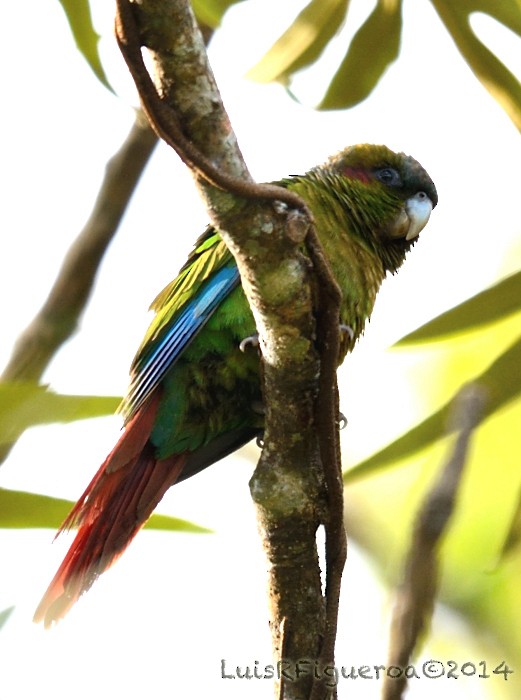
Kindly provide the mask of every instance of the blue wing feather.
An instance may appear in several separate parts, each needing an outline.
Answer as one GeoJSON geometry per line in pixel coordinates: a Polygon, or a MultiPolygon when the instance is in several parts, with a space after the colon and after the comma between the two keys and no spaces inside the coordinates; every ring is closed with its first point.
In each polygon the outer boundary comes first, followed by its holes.
{"type": "Polygon", "coordinates": [[[138,358],[133,368],[131,384],[122,408],[127,421],[133,416],[159,384],[184,350],[212,315],[218,306],[239,283],[239,271],[233,262],[221,268],[203,283],[194,297],[184,305],[180,311],[164,329],[152,348],[138,358]]]}

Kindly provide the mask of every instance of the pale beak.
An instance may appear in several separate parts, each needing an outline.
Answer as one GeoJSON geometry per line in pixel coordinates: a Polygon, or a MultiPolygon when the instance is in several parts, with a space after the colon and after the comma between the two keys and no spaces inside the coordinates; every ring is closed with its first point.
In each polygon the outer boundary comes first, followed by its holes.
{"type": "Polygon", "coordinates": [[[433,208],[432,202],[425,192],[420,191],[406,201],[405,209],[410,221],[409,228],[405,238],[407,240],[411,240],[418,235],[428,222],[433,208]]]}
{"type": "Polygon", "coordinates": [[[432,201],[425,192],[421,191],[406,200],[405,205],[396,219],[393,224],[389,234],[392,238],[404,238],[409,241],[418,236],[418,235],[428,222],[433,206],[432,201]]]}

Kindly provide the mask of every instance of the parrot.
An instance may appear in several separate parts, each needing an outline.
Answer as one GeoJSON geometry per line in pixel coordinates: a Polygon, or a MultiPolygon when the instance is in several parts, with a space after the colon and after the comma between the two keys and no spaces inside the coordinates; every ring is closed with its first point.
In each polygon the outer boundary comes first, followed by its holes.
{"type": "MultiPolygon", "coordinates": [[[[63,561],[38,606],[34,619],[47,627],[62,618],[85,591],[121,555],[171,486],[201,471],[263,433],[263,401],[259,351],[249,349],[247,340],[256,337],[255,322],[240,281],[239,270],[219,231],[210,225],[198,240],[176,278],[156,297],[151,307],[155,314],[131,365],[129,388],[120,408],[124,423],[121,436],[58,531],[79,528],[63,561]]],[[[382,145],[362,144],[348,147],[302,175],[293,175],[274,183],[300,195],[313,214],[320,243],[341,292],[340,325],[350,331],[342,334],[338,366],[353,348],[371,314],[380,285],[388,273],[396,273],[438,202],[436,187],[425,169],[413,158],[382,145]]]]}

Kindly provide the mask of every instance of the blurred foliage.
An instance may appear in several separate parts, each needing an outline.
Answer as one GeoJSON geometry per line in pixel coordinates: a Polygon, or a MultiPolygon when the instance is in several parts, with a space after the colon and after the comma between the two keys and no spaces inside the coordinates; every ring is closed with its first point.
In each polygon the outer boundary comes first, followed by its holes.
{"type": "MultiPolygon", "coordinates": [[[[521,271],[506,278],[425,324],[397,342],[395,347],[401,348],[410,344],[430,343],[445,338],[449,345],[449,352],[454,347],[450,339],[473,330],[480,333],[488,333],[493,325],[513,315],[521,314],[521,271]]],[[[484,390],[488,399],[482,420],[487,419],[510,402],[521,399],[521,336],[516,331],[520,325],[517,317],[513,330],[513,339],[505,350],[495,357],[485,369],[475,376],[469,375],[465,378],[484,390]]],[[[449,409],[459,388],[448,401],[420,423],[375,454],[352,468],[344,477],[347,483],[399,460],[407,458],[428,446],[445,435],[449,409]]]]}
{"type": "MultiPolygon", "coordinates": [[[[74,504],[70,501],[32,493],[4,489],[0,488],[0,528],[45,528],[58,529],[64,521],[74,504]]],[[[210,533],[211,530],[182,519],[161,515],[152,515],[145,527],[157,530],[165,530],[195,533],[210,533]]]]}
{"type": "MultiPolygon", "coordinates": [[[[352,107],[367,98],[383,76],[386,70],[399,56],[402,31],[402,0],[377,0],[376,6],[355,33],[337,70],[330,80],[318,109],[342,109],[352,107]]],[[[509,70],[476,36],[469,21],[472,15],[478,13],[486,14],[521,37],[521,0],[430,0],[463,57],[478,79],[505,111],[517,127],[521,129],[521,83],[509,70]]],[[[248,73],[249,77],[260,82],[278,81],[289,87],[293,75],[317,61],[331,41],[336,38],[349,19],[349,0],[311,0],[255,66],[248,73]]],[[[97,77],[107,88],[111,89],[102,66],[98,50],[99,36],[94,29],[88,0],[60,0],[78,48],[97,77]]],[[[217,28],[227,10],[233,5],[246,0],[192,0],[194,12],[201,23],[213,29],[217,28]]]]}
{"type": "Polygon", "coordinates": [[[119,404],[121,399],[117,397],[100,396],[80,396],[57,394],[45,386],[27,382],[0,382],[0,447],[15,442],[26,429],[32,426],[60,422],[72,422],[77,420],[113,414],[119,404]]]}
{"type": "MultiPolygon", "coordinates": [[[[502,418],[521,409],[521,337],[519,333],[521,308],[521,272],[516,272],[425,324],[397,342],[395,347],[400,348],[413,344],[436,344],[439,352],[444,352],[446,367],[454,366],[454,371],[445,371],[444,383],[450,392],[447,400],[427,417],[390,443],[346,472],[344,478],[347,484],[416,456],[447,436],[447,418],[452,405],[463,384],[470,382],[484,390],[486,402],[481,421],[488,430],[491,419],[496,427],[490,444],[497,450],[498,441],[511,434],[502,418]],[[472,374],[473,364],[482,364],[487,363],[479,372],[472,374]],[[503,345],[503,349],[490,360],[490,352],[496,352],[503,345]],[[464,357],[463,361],[457,356],[462,353],[464,357]]],[[[505,542],[502,550],[510,552],[520,543],[521,504],[518,483],[521,477],[518,466],[521,450],[517,444],[507,440],[505,444],[507,449],[506,462],[513,462],[514,471],[508,475],[510,507],[501,514],[509,513],[507,521],[503,526],[505,542]],[[517,496],[515,509],[510,499],[517,496]]],[[[491,455],[485,467],[500,461],[498,456],[491,455]]],[[[443,375],[437,370],[437,375],[442,381],[443,375]]]]}
{"type": "MultiPolygon", "coordinates": [[[[371,552],[387,580],[394,585],[400,580],[400,568],[409,544],[409,537],[416,513],[454,439],[447,431],[447,418],[461,386],[471,381],[484,391],[486,403],[481,422],[473,437],[473,445],[458,499],[456,511],[441,550],[442,570],[440,600],[460,611],[481,639],[491,634],[512,667],[521,654],[521,641],[517,630],[521,624],[519,581],[521,573],[521,483],[519,429],[521,422],[521,276],[519,272],[507,277],[420,327],[396,343],[395,352],[421,348],[426,355],[424,372],[425,382],[417,389],[427,395],[426,404],[439,403],[428,416],[389,444],[345,472],[348,524],[352,536],[371,552]]],[[[519,679],[510,680],[500,696],[518,698],[521,687],[519,679]]]]}
{"type": "Polygon", "coordinates": [[[302,11],[292,24],[276,42],[257,65],[249,71],[248,77],[259,82],[266,82],[278,81],[287,85],[292,74],[308,66],[317,60],[330,41],[340,29],[345,19],[350,0],[312,0],[302,11]]]}
{"type": "Polygon", "coordinates": [[[433,319],[407,335],[395,344],[398,348],[409,344],[436,341],[448,336],[484,327],[497,322],[511,315],[521,311],[521,270],[499,281],[491,287],[477,294],[446,312],[433,319]]]}
{"type": "MultiPolygon", "coordinates": [[[[319,109],[340,109],[352,107],[368,97],[388,68],[398,57],[401,43],[402,21],[402,0],[378,0],[376,6],[355,33],[335,74],[330,81],[320,105],[319,109]]],[[[460,52],[476,76],[506,112],[517,127],[521,129],[521,86],[518,80],[498,58],[479,40],[473,31],[469,19],[473,13],[485,13],[521,36],[521,3],[517,0],[456,0],[430,0],[460,52]]],[[[261,82],[278,81],[288,86],[294,73],[310,65],[318,59],[332,38],[336,36],[348,18],[349,1],[343,0],[311,0],[289,27],[247,75],[261,82]]]]}
{"type": "Polygon", "coordinates": [[[521,85],[519,81],[495,55],[480,41],[472,30],[469,19],[473,13],[485,13],[521,37],[521,4],[518,0],[458,0],[430,0],[462,55],[478,79],[505,111],[518,129],[521,129],[521,85]]]}
{"type": "Polygon", "coordinates": [[[112,91],[101,62],[100,56],[98,51],[99,35],[94,29],[91,14],[89,0],[59,0],[65,12],[69,26],[77,47],[86,60],[93,72],[106,88],[112,91]]]}
{"type": "Polygon", "coordinates": [[[200,23],[212,29],[217,29],[226,11],[233,5],[245,0],[192,0],[192,7],[197,18],[200,23]]]}
{"type": "Polygon", "coordinates": [[[385,71],[398,57],[400,49],[402,25],[402,0],[379,0],[375,8],[353,37],[346,54],[332,80],[319,107],[323,109],[341,109],[351,107],[366,99],[378,83],[385,71]]]}

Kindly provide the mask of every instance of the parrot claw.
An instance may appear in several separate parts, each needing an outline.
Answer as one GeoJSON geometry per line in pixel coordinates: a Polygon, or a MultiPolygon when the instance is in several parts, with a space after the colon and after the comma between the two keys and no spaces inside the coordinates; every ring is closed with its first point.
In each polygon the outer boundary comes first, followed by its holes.
{"type": "Polygon", "coordinates": [[[343,413],[339,412],[337,421],[339,428],[339,430],[343,430],[347,425],[348,422],[346,417],[343,413]]]}
{"type": "Polygon", "coordinates": [[[239,347],[240,351],[244,353],[249,346],[255,348],[259,348],[259,338],[258,334],[254,334],[245,338],[240,342],[239,347]]]}
{"type": "Polygon", "coordinates": [[[264,441],[263,436],[259,435],[258,435],[256,439],[256,444],[259,449],[263,449],[264,445],[264,441]]]}
{"type": "Polygon", "coordinates": [[[344,324],[340,324],[339,328],[341,333],[345,333],[349,336],[350,340],[353,340],[355,335],[354,331],[351,326],[344,324]]]}

